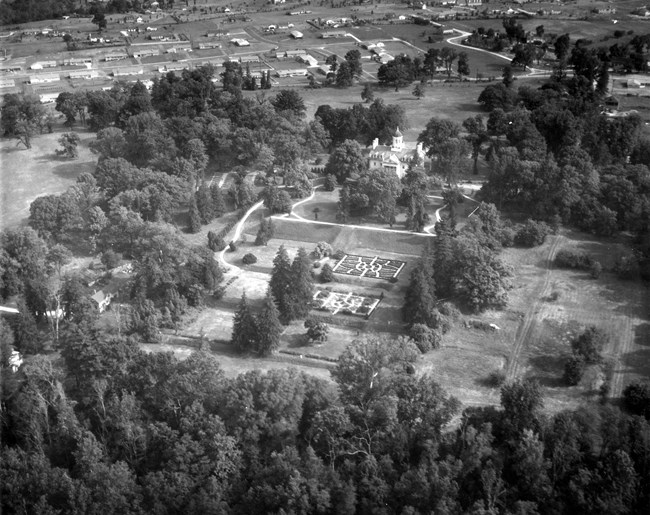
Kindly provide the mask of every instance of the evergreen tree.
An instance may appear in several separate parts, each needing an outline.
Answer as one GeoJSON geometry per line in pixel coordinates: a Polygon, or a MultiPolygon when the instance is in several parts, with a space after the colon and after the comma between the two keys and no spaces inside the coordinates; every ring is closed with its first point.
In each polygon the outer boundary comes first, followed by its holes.
{"type": "Polygon", "coordinates": [[[240,352],[248,352],[256,349],[258,334],[256,319],[251,312],[245,291],[241,298],[240,303],[234,317],[231,344],[240,352]]]}
{"type": "Polygon", "coordinates": [[[201,227],[201,218],[197,204],[196,196],[193,194],[190,202],[189,217],[189,231],[192,233],[196,233],[200,231],[201,227]]]}
{"type": "Polygon", "coordinates": [[[255,245],[267,245],[269,240],[273,237],[274,228],[271,218],[267,219],[262,219],[256,236],[255,245]]]}
{"type": "Polygon", "coordinates": [[[273,261],[273,268],[269,285],[273,295],[278,305],[282,322],[291,321],[290,314],[291,292],[292,282],[291,278],[292,272],[292,268],[290,259],[284,245],[281,245],[273,261]]]}
{"type": "Polygon", "coordinates": [[[212,200],[212,209],[214,217],[220,217],[226,212],[226,208],[225,203],[221,189],[217,183],[215,183],[210,188],[212,200]]]}
{"type": "Polygon", "coordinates": [[[280,337],[282,330],[282,326],[279,319],[279,312],[277,307],[270,286],[267,292],[261,312],[256,318],[256,324],[258,333],[257,346],[257,352],[261,355],[268,355],[272,353],[279,347],[280,337]]]}
{"type": "Polygon", "coordinates": [[[210,189],[206,183],[202,183],[196,194],[196,202],[201,221],[201,223],[206,224],[210,223],[213,219],[215,215],[214,210],[214,205],[210,189]]]}
{"type": "Polygon", "coordinates": [[[455,260],[453,250],[454,233],[448,222],[443,219],[435,225],[435,232],[437,236],[434,246],[433,253],[433,259],[435,263],[433,270],[433,276],[435,280],[437,294],[441,297],[447,297],[453,294],[454,290],[454,276],[455,260]]]}
{"type": "Polygon", "coordinates": [[[291,279],[290,288],[291,302],[290,319],[302,318],[306,317],[310,310],[313,297],[313,278],[311,272],[311,262],[305,249],[301,247],[298,252],[291,266],[291,279]]]}
{"type": "Polygon", "coordinates": [[[417,324],[422,324],[431,325],[432,317],[435,307],[435,298],[433,294],[430,290],[429,281],[425,273],[426,265],[421,262],[412,272],[410,280],[405,297],[405,301],[402,312],[405,322],[410,325],[417,324]]]}
{"type": "Polygon", "coordinates": [[[325,263],[322,268],[321,271],[320,278],[321,282],[325,283],[330,282],[334,280],[333,271],[332,267],[329,263],[325,263]]]}

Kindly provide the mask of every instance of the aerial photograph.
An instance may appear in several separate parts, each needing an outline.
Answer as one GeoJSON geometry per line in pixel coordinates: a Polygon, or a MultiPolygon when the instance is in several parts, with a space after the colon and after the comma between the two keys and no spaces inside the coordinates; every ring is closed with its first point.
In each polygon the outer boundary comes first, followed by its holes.
{"type": "Polygon", "coordinates": [[[650,3],[633,0],[0,0],[0,515],[311,515],[650,515],[650,3]]]}

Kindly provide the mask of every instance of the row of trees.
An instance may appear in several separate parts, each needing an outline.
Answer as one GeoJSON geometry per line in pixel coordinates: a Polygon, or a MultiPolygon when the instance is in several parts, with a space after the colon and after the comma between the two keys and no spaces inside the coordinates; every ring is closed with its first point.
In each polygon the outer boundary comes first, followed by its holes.
{"type": "Polygon", "coordinates": [[[377,77],[380,84],[395,87],[396,91],[414,81],[419,81],[431,79],[440,71],[446,74],[449,80],[454,72],[453,66],[456,61],[456,71],[460,80],[470,75],[469,59],[466,52],[458,52],[450,47],[443,47],[442,49],[430,48],[424,56],[412,58],[406,55],[399,55],[393,60],[381,65],[378,70],[377,77]]]}

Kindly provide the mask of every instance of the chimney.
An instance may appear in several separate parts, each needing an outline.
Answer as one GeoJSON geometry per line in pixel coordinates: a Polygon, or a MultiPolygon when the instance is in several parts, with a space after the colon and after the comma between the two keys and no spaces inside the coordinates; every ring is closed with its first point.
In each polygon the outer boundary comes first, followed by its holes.
{"type": "Polygon", "coordinates": [[[379,142],[378,138],[375,138],[372,142],[372,148],[373,150],[378,146],[379,142]]]}

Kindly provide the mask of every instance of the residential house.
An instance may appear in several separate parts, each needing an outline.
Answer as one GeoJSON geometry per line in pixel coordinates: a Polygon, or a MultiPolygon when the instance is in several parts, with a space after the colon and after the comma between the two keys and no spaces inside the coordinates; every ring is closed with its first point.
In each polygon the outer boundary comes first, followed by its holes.
{"type": "Polygon", "coordinates": [[[405,174],[409,166],[414,159],[424,159],[424,153],[421,142],[413,148],[404,144],[402,132],[398,128],[393,136],[391,145],[380,145],[376,137],[370,147],[366,150],[368,161],[368,165],[370,169],[376,169],[391,170],[401,179],[405,174]]]}
{"type": "Polygon", "coordinates": [[[46,83],[59,81],[60,77],[58,73],[43,73],[38,75],[31,75],[29,78],[29,83],[32,84],[46,83]]]}

